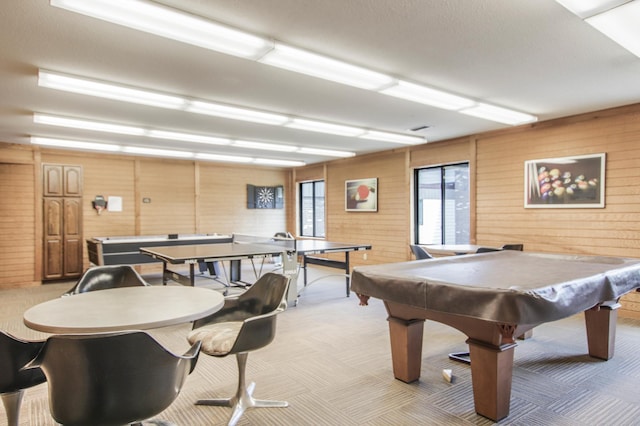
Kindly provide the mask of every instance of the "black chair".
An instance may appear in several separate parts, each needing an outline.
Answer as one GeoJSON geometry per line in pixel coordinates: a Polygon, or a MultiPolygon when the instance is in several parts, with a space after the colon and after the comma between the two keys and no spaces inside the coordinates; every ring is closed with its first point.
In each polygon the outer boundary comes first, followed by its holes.
{"type": "Polygon", "coordinates": [[[523,244],[505,244],[502,246],[502,250],[506,250],[523,251],[523,244]]]}
{"type": "Polygon", "coordinates": [[[47,378],[49,389],[49,408],[54,421],[64,425],[88,425],[101,426],[137,423],[155,416],[170,406],[177,397],[189,374],[193,371],[198,358],[200,343],[196,343],[182,356],[171,353],[147,333],[140,331],[122,331],[124,332],[68,335],[56,335],[49,337],[39,355],[27,367],[40,367],[47,378]]]}
{"type": "Polygon", "coordinates": [[[433,257],[422,247],[418,245],[410,245],[411,250],[417,260],[426,259],[432,259],[433,257]]]}
{"type": "Polygon", "coordinates": [[[45,382],[46,378],[42,371],[38,368],[27,370],[22,370],[23,367],[37,356],[44,344],[44,341],[26,341],[13,336],[3,331],[0,331],[0,394],[6,413],[8,426],[17,426],[19,423],[20,408],[25,389],[32,387],[45,382]]]}
{"type": "Polygon", "coordinates": [[[476,253],[485,253],[489,252],[502,251],[502,249],[501,248],[483,247],[479,247],[476,251],[476,253]]]}
{"type": "Polygon", "coordinates": [[[284,275],[270,272],[260,277],[247,291],[237,296],[227,297],[221,310],[208,317],[195,321],[188,339],[191,344],[202,340],[202,352],[208,355],[219,357],[235,354],[237,362],[239,375],[236,393],[233,397],[220,399],[198,400],[195,405],[203,405],[233,407],[233,411],[228,424],[235,425],[246,409],[261,407],[287,407],[288,403],[284,401],[271,401],[254,399],[252,395],[255,387],[255,382],[246,387],[245,374],[248,353],[261,348],[271,343],[275,336],[277,314],[284,311],[287,305],[286,298],[290,278],[284,275]]]}
{"type": "Polygon", "coordinates": [[[99,266],[87,269],[72,289],[62,295],[66,296],[92,291],[123,287],[146,286],[150,285],[139,275],[131,265],[115,265],[113,266],[99,266]]]}

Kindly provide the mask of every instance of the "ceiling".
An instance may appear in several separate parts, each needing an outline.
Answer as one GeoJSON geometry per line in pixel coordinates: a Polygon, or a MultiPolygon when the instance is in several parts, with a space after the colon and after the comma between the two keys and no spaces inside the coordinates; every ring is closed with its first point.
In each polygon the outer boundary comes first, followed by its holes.
{"type": "MultiPolygon", "coordinates": [[[[50,6],[48,0],[3,0],[0,4],[0,142],[28,144],[30,135],[144,146],[169,147],[185,150],[305,161],[309,164],[333,159],[328,157],[199,144],[69,129],[32,123],[35,112],[189,133],[317,148],[346,150],[361,154],[398,148],[399,144],[317,133],[138,105],[38,87],[39,68],[221,103],[376,130],[421,136],[432,142],[509,126],[300,74],[170,40],[50,6]],[[423,126],[428,128],[415,132],[408,130],[423,126]]],[[[161,0],[165,4],[258,35],[265,36],[287,44],[424,85],[537,116],[540,121],[640,102],[640,59],[608,39],[553,0],[321,0],[161,0]]]]}

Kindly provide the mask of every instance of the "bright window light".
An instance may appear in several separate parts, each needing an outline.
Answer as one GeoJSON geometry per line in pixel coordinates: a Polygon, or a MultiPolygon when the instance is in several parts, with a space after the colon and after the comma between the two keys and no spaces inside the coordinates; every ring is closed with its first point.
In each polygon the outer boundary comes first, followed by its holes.
{"type": "Polygon", "coordinates": [[[478,103],[476,106],[466,109],[460,111],[461,113],[472,116],[484,119],[511,125],[518,125],[537,121],[536,117],[529,114],[517,112],[512,110],[482,103],[478,103]]]}
{"type": "Polygon", "coordinates": [[[640,1],[636,0],[591,17],[584,20],[585,21],[623,47],[638,57],[640,57],[640,1]]]}
{"type": "Polygon", "coordinates": [[[118,145],[102,143],[97,143],[82,141],[78,141],[59,139],[41,137],[31,136],[30,141],[33,144],[41,145],[64,148],[81,149],[113,152],[120,151],[121,147],[118,145]]]}
{"type": "Polygon", "coordinates": [[[191,112],[239,120],[271,125],[282,125],[291,119],[287,116],[277,114],[230,106],[201,101],[192,101],[186,109],[187,111],[191,112]]]}
{"type": "Polygon", "coordinates": [[[226,54],[248,58],[255,58],[261,55],[274,44],[269,40],[218,24],[212,21],[155,3],[142,0],[129,0],[125,1],[111,0],[51,0],[51,5],[127,27],[226,54]]]}
{"type": "Polygon", "coordinates": [[[274,49],[270,51],[263,57],[259,61],[270,65],[332,81],[369,90],[377,90],[393,83],[394,79],[389,76],[313,53],[276,43],[274,49]]]}
{"type": "Polygon", "coordinates": [[[78,119],[39,113],[33,113],[33,120],[35,123],[70,128],[113,133],[140,136],[145,134],[145,129],[138,127],[115,124],[78,119]]]}
{"type": "Polygon", "coordinates": [[[232,141],[229,139],[194,134],[159,130],[153,129],[148,131],[145,135],[151,138],[154,138],[170,140],[199,143],[213,145],[229,145],[232,141]]]}
{"type": "Polygon", "coordinates": [[[134,154],[141,154],[146,155],[166,157],[185,158],[190,158],[195,155],[191,152],[150,148],[131,146],[127,146],[123,148],[123,152],[134,154]]]}
{"type": "Polygon", "coordinates": [[[448,110],[458,110],[462,108],[468,107],[474,104],[472,100],[416,84],[403,81],[398,81],[396,85],[391,86],[380,91],[380,93],[420,103],[448,110]]]}
{"type": "Polygon", "coordinates": [[[328,123],[305,119],[298,118],[294,118],[288,123],[284,125],[287,127],[311,131],[352,137],[362,135],[365,131],[364,129],[355,127],[328,123]]]}
{"type": "Polygon", "coordinates": [[[183,109],[185,102],[184,98],[168,95],[127,87],[61,74],[43,70],[39,70],[38,86],[86,95],[146,105],[171,109],[183,109]]]}
{"type": "Polygon", "coordinates": [[[395,143],[406,144],[417,144],[426,143],[425,139],[421,137],[411,136],[371,130],[367,130],[366,133],[358,137],[365,139],[377,140],[395,143]]]}
{"type": "Polygon", "coordinates": [[[331,150],[314,148],[304,147],[300,147],[297,152],[304,154],[315,155],[344,158],[354,157],[356,155],[354,152],[331,150]]]}

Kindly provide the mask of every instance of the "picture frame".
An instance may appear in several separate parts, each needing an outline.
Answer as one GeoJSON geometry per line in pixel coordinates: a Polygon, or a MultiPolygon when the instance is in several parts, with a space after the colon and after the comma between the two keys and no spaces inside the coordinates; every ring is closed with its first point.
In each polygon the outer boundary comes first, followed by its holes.
{"type": "Polygon", "coordinates": [[[529,160],[524,162],[524,208],[605,208],[605,166],[606,156],[604,152],[596,154],[529,160]]]}
{"type": "Polygon", "coordinates": [[[346,180],[345,183],[345,211],[362,212],[377,212],[378,206],[378,178],[364,178],[366,179],[346,180]]]}

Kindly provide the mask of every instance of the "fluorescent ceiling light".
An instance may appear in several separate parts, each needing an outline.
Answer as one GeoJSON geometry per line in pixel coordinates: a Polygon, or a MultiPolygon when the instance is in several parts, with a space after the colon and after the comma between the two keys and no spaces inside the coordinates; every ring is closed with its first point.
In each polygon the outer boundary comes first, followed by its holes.
{"type": "Polygon", "coordinates": [[[140,147],[132,146],[127,146],[122,149],[122,151],[127,153],[148,155],[166,157],[189,158],[193,157],[195,155],[191,152],[182,151],[140,147]]]}
{"type": "Polygon", "coordinates": [[[138,127],[100,122],[65,117],[39,113],[33,113],[33,121],[36,123],[56,126],[68,128],[72,128],[96,131],[113,133],[131,135],[141,136],[145,134],[146,130],[142,128],[138,127]]]}
{"type": "MultiPolygon", "coordinates": [[[[396,143],[418,143],[422,142],[407,136],[403,138],[388,132],[367,131],[362,128],[288,116],[286,115],[221,104],[200,100],[192,100],[174,95],[166,95],[142,89],[128,88],[112,83],[106,83],[40,70],[40,85],[65,91],[135,103],[139,103],[152,106],[183,110],[190,112],[268,125],[277,125],[309,131],[352,137],[359,137],[368,134],[378,136],[368,138],[396,143]],[[49,84],[55,80],[55,85],[49,84]],[[124,95],[115,97],[118,93],[124,95]]],[[[156,133],[155,137],[205,143],[224,144],[227,140],[215,138],[206,141],[204,136],[191,135],[182,139],[178,133],[164,132],[166,133],[156,133]]],[[[122,134],[113,127],[109,130],[102,126],[104,131],[111,131],[122,134]]]]}
{"type": "Polygon", "coordinates": [[[299,147],[288,145],[274,144],[258,142],[241,140],[234,140],[232,145],[238,147],[252,149],[265,150],[285,152],[292,152],[296,151],[299,147]]]}
{"type": "Polygon", "coordinates": [[[343,158],[354,157],[356,154],[353,152],[332,150],[312,148],[306,147],[302,147],[297,150],[297,152],[304,154],[317,155],[335,157],[343,158]]]}
{"type": "Polygon", "coordinates": [[[206,136],[202,135],[184,133],[152,129],[152,130],[147,131],[146,136],[153,138],[181,141],[199,143],[213,145],[228,145],[232,142],[230,139],[206,136]]]}
{"type": "Polygon", "coordinates": [[[306,163],[299,161],[286,160],[266,159],[262,159],[258,158],[254,160],[254,164],[268,165],[272,165],[292,167],[297,167],[306,165],[306,163]]]}
{"type": "Polygon", "coordinates": [[[51,0],[51,5],[96,18],[174,40],[231,55],[249,58],[255,58],[261,55],[274,44],[269,40],[215,23],[212,21],[149,1],[137,0],[120,1],[116,0],[51,0]]]}
{"type": "Polygon", "coordinates": [[[134,103],[171,109],[183,109],[185,102],[184,98],[168,95],[102,82],[71,76],[44,70],[40,70],[38,82],[39,86],[81,94],[134,103]]]}
{"type": "Polygon", "coordinates": [[[396,85],[380,90],[380,93],[420,103],[444,109],[453,110],[457,110],[474,105],[474,101],[469,99],[416,84],[403,81],[398,81],[396,85]]]}
{"type": "Polygon", "coordinates": [[[358,138],[377,140],[395,143],[408,144],[417,144],[426,143],[425,139],[421,137],[411,136],[371,130],[367,130],[365,134],[362,135],[358,138]]]}
{"type": "Polygon", "coordinates": [[[555,0],[560,4],[573,13],[583,19],[606,11],[628,2],[630,0],[555,0]]]}
{"type": "Polygon", "coordinates": [[[466,109],[460,111],[461,113],[472,116],[498,122],[511,125],[518,125],[537,121],[537,117],[527,114],[483,103],[478,103],[476,106],[466,109]]]}
{"type": "Polygon", "coordinates": [[[294,118],[284,125],[287,127],[304,130],[352,137],[362,135],[365,131],[364,129],[350,126],[340,125],[299,118],[294,118]]]}
{"type": "Polygon", "coordinates": [[[640,1],[636,0],[599,14],[586,19],[585,21],[614,41],[638,57],[640,57],[640,1]]]}
{"type": "Polygon", "coordinates": [[[250,157],[234,156],[214,154],[204,153],[197,153],[196,156],[197,159],[218,161],[240,163],[250,163],[254,161],[254,159],[250,157]]]}
{"type": "Polygon", "coordinates": [[[201,101],[193,101],[187,106],[186,110],[190,112],[203,114],[226,118],[271,125],[282,125],[291,119],[287,116],[277,114],[230,106],[201,101]]]}
{"type": "Polygon", "coordinates": [[[30,140],[32,144],[50,146],[64,148],[81,149],[113,152],[122,150],[119,145],[78,141],[67,140],[50,138],[31,136],[30,140]]]}
{"type": "Polygon", "coordinates": [[[276,43],[274,48],[258,61],[292,71],[348,85],[370,90],[378,90],[391,84],[395,81],[392,77],[360,67],[356,66],[303,50],[276,43]]]}

